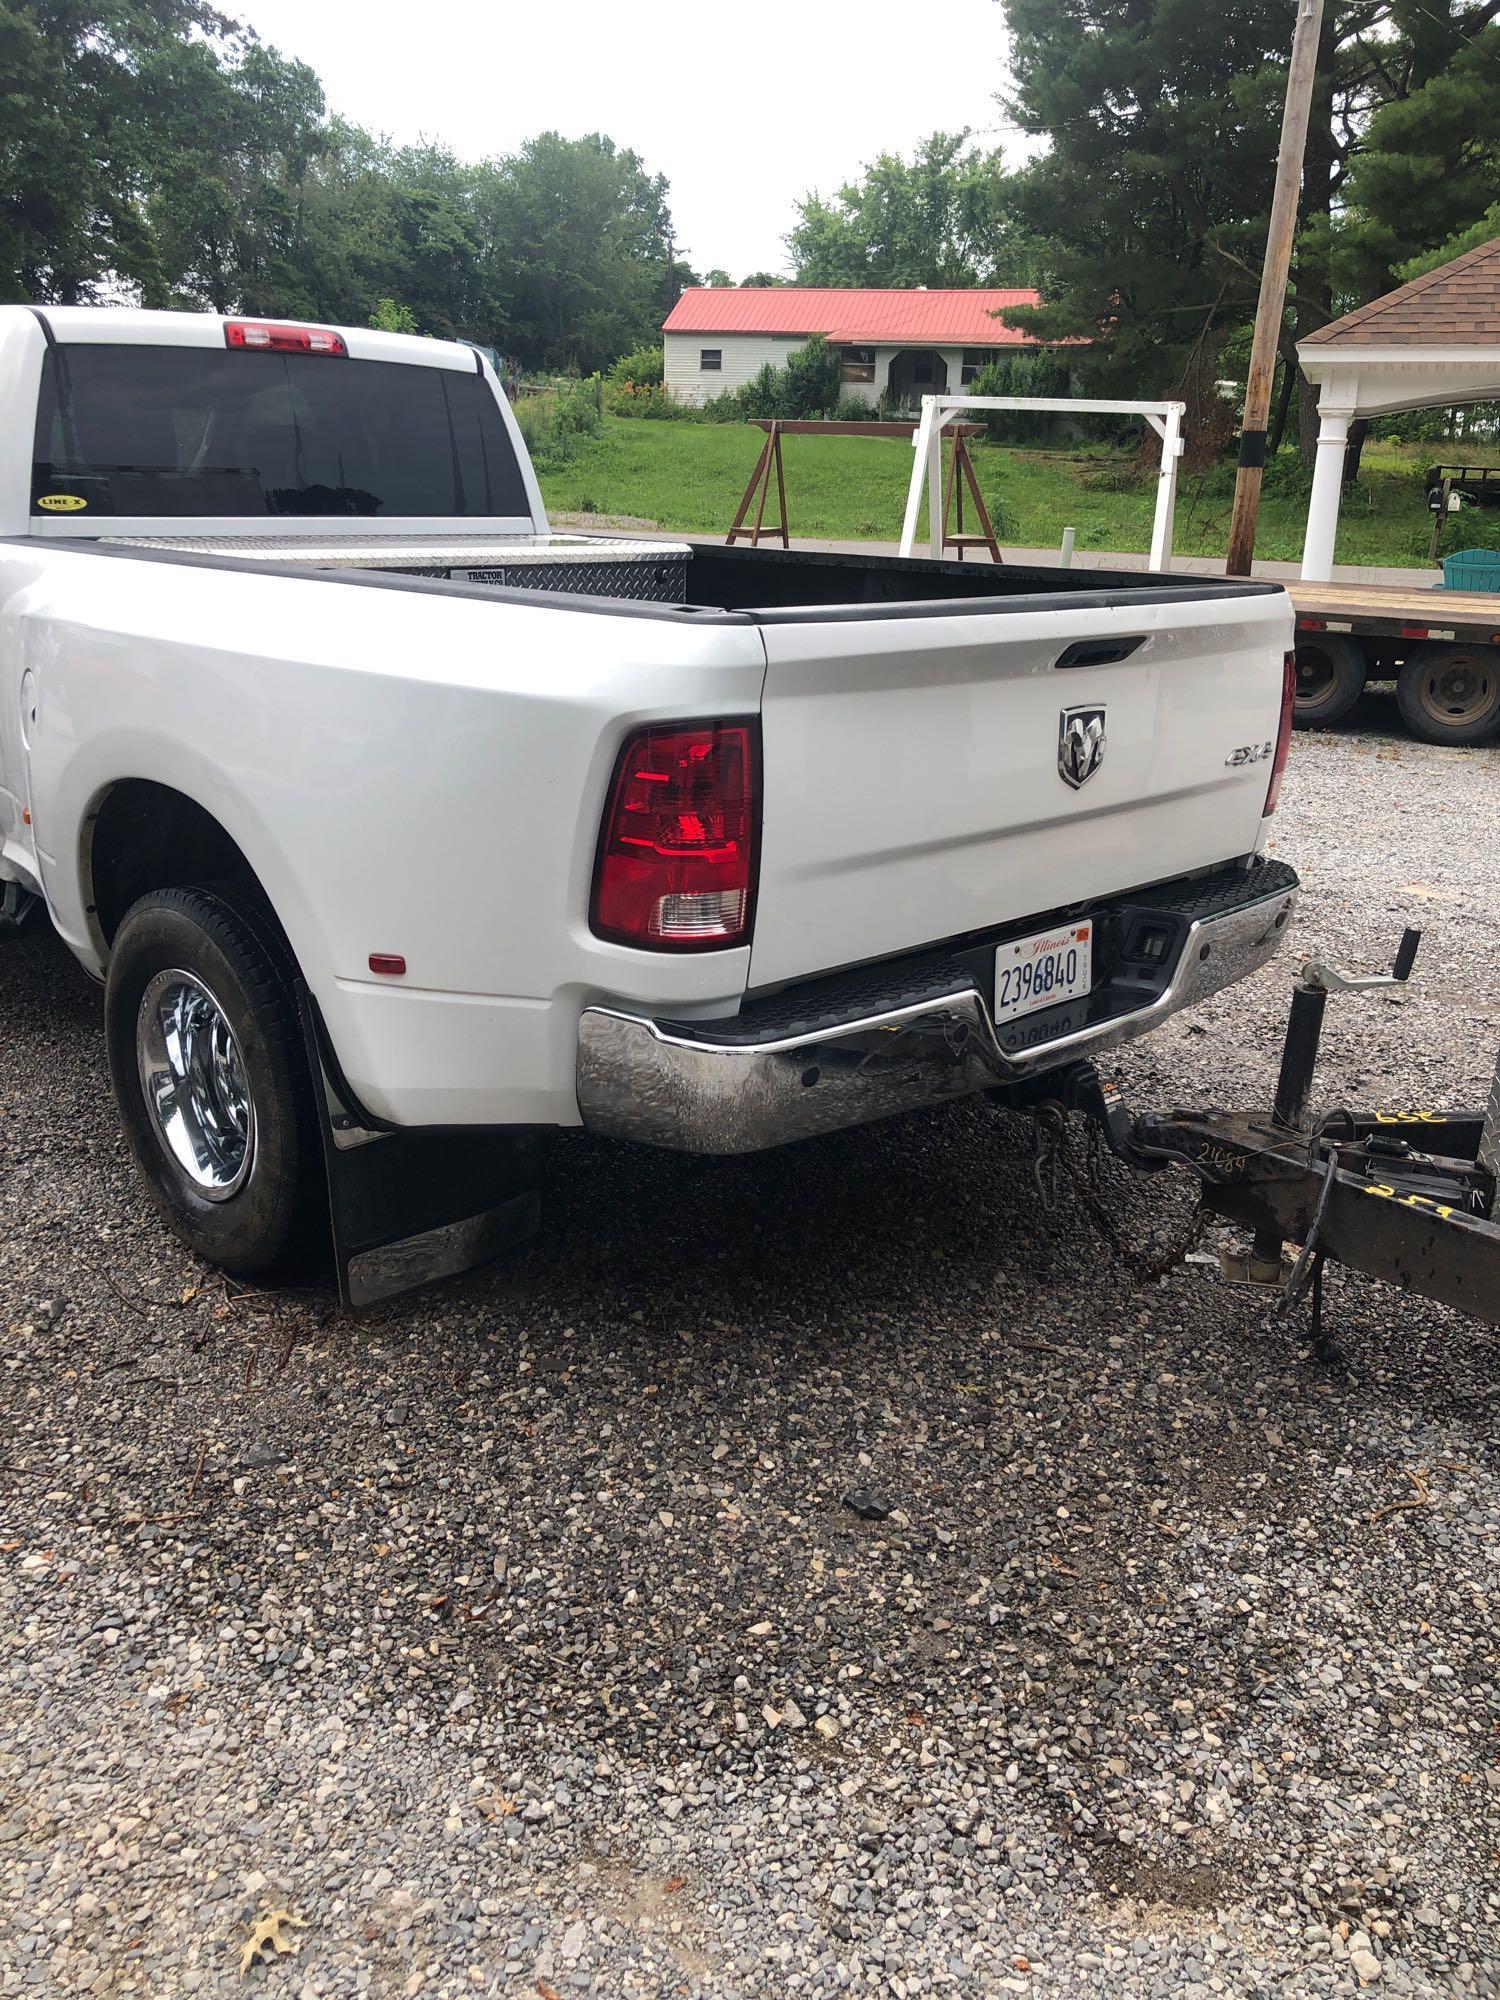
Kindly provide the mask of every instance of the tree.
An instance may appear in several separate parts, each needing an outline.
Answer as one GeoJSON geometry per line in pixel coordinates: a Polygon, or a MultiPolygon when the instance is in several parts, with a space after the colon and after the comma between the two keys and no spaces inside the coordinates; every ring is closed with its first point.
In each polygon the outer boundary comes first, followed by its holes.
{"type": "MultiPolygon", "coordinates": [[[[1005,0],[1013,37],[1014,115],[1051,147],[1013,183],[1018,213],[1047,245],[1041,310],[1014,316],[1034,333],[1086,335],[1094,344],[1091,369],[1148,394],[1184,389],[1204,423],[1220,415],[1215,387],[1224,349],[1253,314],[1293,24],[1292,0],[1228,0],[1213,9],[1159,0],[1005,0]]],[[[1495,194],[1497,95],[1493,89],[1497,0],[1328,0],[1320,45],[1283,350],[1286,392],[1298,387],[1305,449],[1314,435],[1314,397],[1295,372],[1294,341],[1393,283],[1396,266],[1479,218],[1495,194]]]]}
{"type": "Polygon", "coordinates": [[[1399,0],[1393,11],[1404,38],[1387,56],[1392,94],[1370,119],[1348,173],[1346,209],[1335,239],[1335,270],[1342,290],[1363,300],[1387,288],[1406,265],[1428,253],[1461,254],[1447,245],[1457,240],[1466,249],[1500,232],[1491,218],[1500,181],[1500,26],[1492,25],[1500,7],[1489,0],[1454,5],[1454,0],[1399,0]]]}
{"type": "Polygon", "coordinates": [[[305,202],[308,178],[326,143],[323,92],[313,71],[252,40],[223,45],[190,39],[167,43],[142,62],[138,83],[153,138],[152,155],[140,175],[141,247],[125,268],[141,282],[143,302],[150,306],[192,305],[222,312],[241,310],[305,314],[313,310],[306,272],[305,202]]]}
{"type": "Polygon", "coordinates": [[[791,281],[786,276],[762,270],[754,272],[740,280],[740,285],[745,288],[769,288],[787,286],[791,281]]]}
{"type": "Polygon", "coordinates": [[[785,364],[779,367],[768,361],[739,393],[738,401],[743,414],[748,418],[807,419],[833,416],[840,399],[840,355],[823,334],[816,334],[789,355],[785,364]]]}
{"type": "Polygon", "coordinates": [[[799,283],[836,286],[949,287],[1029,284],[1036,260],[1036,246],[1017,225],[1010,202],[1010,182],[999,151],[982,151],[962,132],[933,134],[921,142],[910,160],[885,153],[829,201],[812,192],[798,204],[798,220],[787,239],[799,283]]]}
{"type": "Polygon", "coordinates": [[[1500,238],[1500,201],[1489,207],[1478,221],[1441,244],[1434,250],[1410,260],[1399,268],[1396,274],[1399,281],[1404,284],[1466,253],[1500,238]]]}
{"type": "Polygon", "coordinates": [[[440,338],[463,336],[494,345],[491,329],[499,317],[498,272],[488,255],[478,210],[487,169],[467,167],[440,145],[400,149],[388,163],[400,282],[393,295],[410,308],[426,334],[440,338]]]}
{"type": "Polygon", "coordinates": [[[407,245],[400,226],[399,203],[391,149],[335,116],[325,125],[321,148],[302,192],[304,260],[300,283],[314,318],[355,325],[368,322],[382,298],[402,303],[409,280],[407,245]]]}
{"type": "Polygon", "coordinates": [[[1290,41],[1290,11],[1277,0],[1245,0],[1212,10],[1139,0],[1007,0],[1016,83],[1013,110],[1025,130],[1051,139],[1051,150],[1018,176],[1013,196],[1026,223],[1048,244],[1042,308],[1013,316],[1032,331],[1050,336],[1083,335],[1096,343],[1092,368],[1142,395],[1163,395],[1176,387],[1198,348],[1215,348],[1229,327],[1253,309],[1271,183],[1284,70],[1277,65],[1290,41]]]}
{"type": "Polygon", "coordinates": [[[0,0],[0,297],[64,302],[137,295],[145,305],[305,317],[354,324],[413,322],[427,332],[502,347],[527,365],[595,370],[658,334],[667,310],[695,274],[674,254],[665,180],[601,133],[573,141],[545,132],[511,156],[471,166],[437,145],[397,149],[328,114],[318,77],[195,0],[0,0]]]}
{"type": "Polygon", "coordinates": [[[733,280],[728,271],[720,267],[714,267],[704,274],[701,283],[705,286],[711,288],[732,288],[733,280]]]}
{"type": "Polygon", "coordinates": [[[481,170],[476,196],[482,253],[491,271],[504,332],[498,343],[535,366],[595,370],[659,333],[663,317],[671,229],[665,180],[647,173],[639,156],[599,133],[571,141],[552,131],[525,143],[518,154],[481,170]]]}
{"type": "Polygon", "coordinates": [[[200,39],[205,46],[222,45],[231,26],[201,0],[0,0],[0,297],[66,303],[89,302],[114,270],[131,272],[148,256],[136,197],[155,147],[143,77],[166,53],[200,39]]]}

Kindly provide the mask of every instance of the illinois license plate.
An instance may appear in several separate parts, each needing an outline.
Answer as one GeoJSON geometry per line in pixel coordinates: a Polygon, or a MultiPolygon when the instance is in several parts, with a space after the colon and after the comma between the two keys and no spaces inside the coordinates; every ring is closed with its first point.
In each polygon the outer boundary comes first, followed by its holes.
{"type": "Polygon", "coordinates": [[[1009,1021],[1087,994],[1092,986],[1092,921],[1084,920],[999,945],[996,955],[996,988],[994,1016],[997,1023],[1009,1021]]]}

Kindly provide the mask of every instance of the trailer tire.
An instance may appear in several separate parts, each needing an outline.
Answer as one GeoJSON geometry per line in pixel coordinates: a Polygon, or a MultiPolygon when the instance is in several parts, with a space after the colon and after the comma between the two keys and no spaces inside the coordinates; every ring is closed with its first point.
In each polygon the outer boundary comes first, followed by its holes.
{"type": "Polygon", "coordinates": [[[1352,710],[1364,690],[1369,669],[1362,646],[1350,636],[1332,633],[1298,635],[1295,650],[1296,689],[1294,715],[1296,727],[1321,728],[1343,719],[1352,710]]]}
{"type": "Polygon", "coordinates": [[[1500,647],[1455,645],[1415,647],[1397,677],[1397,703],[1407,728],[1423,741],[1443,745],[1471,745],[1485,743],[1500,734],[1500,647]]]}
{"type": "Polygon", "coordinates": [[[104,1001],[107,1053],[122,1125],[136,1163],[167,1224],[190,1251],[239,1278],[282,1273],[301,1265],[327,1221],[326,1184],[304,1040],[285,947],[265,917],[204,888],[175,887],[145,895],[125,913],[113,942],[104,1001]]]}

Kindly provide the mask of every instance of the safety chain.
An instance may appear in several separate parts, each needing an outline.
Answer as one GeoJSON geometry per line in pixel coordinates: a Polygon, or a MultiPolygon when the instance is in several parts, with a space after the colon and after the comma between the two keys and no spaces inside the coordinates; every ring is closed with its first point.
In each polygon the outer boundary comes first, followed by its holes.
{"type": "Polygon", "coordinates": [[[1212,1213],[1200,1200],[1195,1205],[1190,1224],[1181,1240],[1153,1253],[1140,1251],[1127,1241],[1114,1218],[1102,1191],[1103,1134],[1097,1124],[1088,1124],[1086,1158],[1079,1163],[1070,1140],[1069,1121],[1061,1106],[1045,1102],[1034,1110],[1035,1149],[1032,1173],[1045,1206],[1054,1206],[1059,1193],[1061,1175],[1067,1175],[1086,1214],[1139,1283],[1154,1284],[1184,1260],[1198,1242],[1212,1213]]]}

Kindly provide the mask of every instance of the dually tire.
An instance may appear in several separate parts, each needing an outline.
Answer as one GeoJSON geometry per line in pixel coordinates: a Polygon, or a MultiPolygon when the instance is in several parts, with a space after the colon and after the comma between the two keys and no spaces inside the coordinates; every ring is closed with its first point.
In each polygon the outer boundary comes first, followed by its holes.
{"type": "Polygon", "coordinates": [[[122,1124],[137,1166],[167,1224],[193,1252],[238,1277],[283,1274],[306,1257],[327,1217],[324,1172],[304,1042],[285,948],[266,918],[207,889],[180,886],[148,894],[127,910],[114,940],[107,977],[105,1009],[108,1057],[122,1124]]]}

